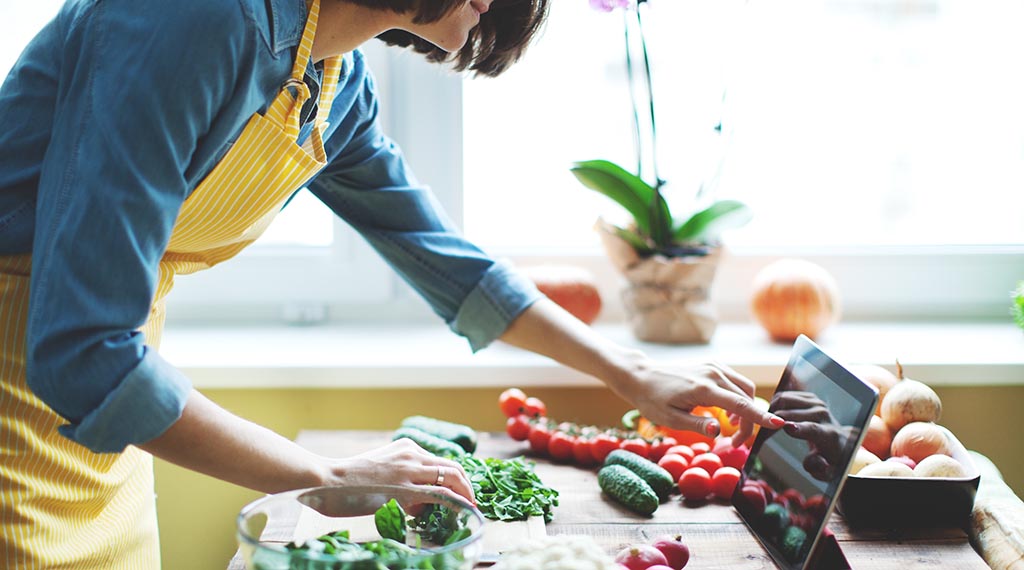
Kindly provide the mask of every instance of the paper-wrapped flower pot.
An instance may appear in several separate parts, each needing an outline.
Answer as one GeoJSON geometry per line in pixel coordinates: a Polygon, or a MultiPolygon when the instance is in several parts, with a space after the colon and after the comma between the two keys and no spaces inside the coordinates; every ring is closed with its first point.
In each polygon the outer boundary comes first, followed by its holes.
{"type": "Polygon", "coordinates": [[[718,324],[717,312],[710,298],[710,290],[721,255],[720,248],[712,248],[708,255],[698,256],[666,257],[659,255],[643,258],[626,242],[615,233],[614,227],[600,219],[594,227],[600,235],[608,257],[627,282],[622,294],[623,304],[634,335],[640,340],[648,342],[679,344],[709,343],[718,324]]]}

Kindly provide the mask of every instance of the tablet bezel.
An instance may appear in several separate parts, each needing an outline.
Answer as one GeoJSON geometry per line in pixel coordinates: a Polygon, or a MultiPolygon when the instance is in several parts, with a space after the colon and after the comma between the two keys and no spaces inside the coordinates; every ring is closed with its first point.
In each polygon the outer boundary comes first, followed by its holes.
{"type": "Polygon", "coordinates": [[[826,492],[828,504],[805,557],[802,561],[794,562],[788,560],[772,541],[762,535],[754,521],[749,520],[742,505],[742,488],[757,459],[757,454],[772,431],[762,427],[752,447],[751,452],[741,472],[741,478],[730,501],[742,520],[779,566],[784,570],[806,570],[816,554],[829,519],[837,503],[839,494],[846,480],[851,463],[866,434],[868,424],[879,399],[877,389],[863,381],[833,359],[805,335],[800,335],[795,342],[789,360],[774,393],[791,377],[794,368],[800,359],[807,361],[825,378],[855,399],[859,406],[853,426],[861,429],[853,444],[847,443],[842,464],[842,476],[836,478],[830,483],[826,492]]]}

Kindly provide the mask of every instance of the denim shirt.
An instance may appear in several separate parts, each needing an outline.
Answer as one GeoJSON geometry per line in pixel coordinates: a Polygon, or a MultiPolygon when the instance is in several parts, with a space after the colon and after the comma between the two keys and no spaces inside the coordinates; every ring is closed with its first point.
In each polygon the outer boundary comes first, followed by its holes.
{"type": "MultiPolygon", "coordinates": [[[[0,88],[0,255],[31,254],[33,264],[27,328],[26,381],[35,394],[67,421],[60,433],[97,452],[116,452],[158,436],[180,417],[191,383],[146,343],[138,330],[147,320],[162,257],[182,203],[229,149],[253,113],[264,112],[289,75],[305,21],[305,0],[181,0],[140,4],[137,0],[70,0],[28,46],[0,88]]],[[[306,185],[325,205],[357,230],[475,351],[489,344],[540,295],[532,284],[461,237],[426,187],[417,182],[395,144],[380,131],[374,81],[359,50],[347,55],[324,138],[329,165],[306,185]]]]}

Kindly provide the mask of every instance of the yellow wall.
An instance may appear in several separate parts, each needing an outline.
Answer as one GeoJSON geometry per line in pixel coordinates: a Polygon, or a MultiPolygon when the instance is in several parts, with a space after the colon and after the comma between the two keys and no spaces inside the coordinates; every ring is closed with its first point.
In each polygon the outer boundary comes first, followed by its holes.
{"type": "MultiPolygon", "coordinates": [[[[404,416],[426,414],[470,425],[481,431],[502,431],[504,423],[496,404],[500,389],[372,390],[207,390],[204,394],[228,409],[293,439],[300,429],[393,429],[404,416]]],[[[234,517],[241,507],[260,495],[157,461],[156,480],[164,570],[189,570],[224,569],[234,552],[234,517]]],[[[1024,399],[1024,386],[1007,387],[963,388],[937,388],[944,405],[942,424],[952,430],[967,447],[989,456],[1001,470],[1008,483],[1019,495],[1024,494],[1024,446],[1019,439],[1020,406],[1024,399]]],[[[529,393],[544,399],[553,418],[603,425],[615,423],[628,406],[604,388],[563,388],[559,389],[529,389],[529,393]]]]}

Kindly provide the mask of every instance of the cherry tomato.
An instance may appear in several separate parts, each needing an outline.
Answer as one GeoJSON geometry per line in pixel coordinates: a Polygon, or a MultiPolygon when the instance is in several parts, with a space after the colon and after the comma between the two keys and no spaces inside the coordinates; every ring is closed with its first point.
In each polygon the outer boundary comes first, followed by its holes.
{"type": "Polygon", "coordinates": [[[649,457],[650,446],[646,440],[636,437],[622,440],[619,447],[624,450],[632,452],[645,458],[649,457]]]}
{"type": "Polygon", "coordinates": [[[711,445],[707,442],[694,442],[696,443],[690,444],[690,446],[694,453],[698,455],[703,453],[707,453],[711,451],[711,445]]]}
{"type": "Polygon", "coordinates": [[[687,445],[677,445],[666,450],[666,454],[674,454],[679,455],[684,457],[688,462],[692,460],[696,455],[692,448],[687,445]]]}
{"type": "Polygon", "coordinates": [[[689,466],[689,464],[686,458],[680,455],[672,454],[666,454],[656,463],[669,472],[674,481],[678,481],[682,474],[689,466]]]}
{"type": "Polygon", "coordinates": [[[531,429],[528,437],[531,449],[536,455],[543,456],[547,456],[549,442],[551,438],[551,433],[547,426],[542,422],[536,422],[531,429]]]}
{"type": "Polygon", "coordinates": [[[717,470],[723,466],[722,460],[716,455],[710,452],[697,455],[690,463],[690,467],[699,467],[703,468],[712,476],[717,470]]]}
{"type": "Polygon", "coordinates": [[[555,460],[564,461],[570,460],[573,456],[573,446],[575,438],[563,432],[559,431],[552,434],[548,444],[548,451],[550,456],[555,460]]]}
{"type": "Polygon", "coordinates": [[[593,448],[592,441],[579,436],[573,444],[573,457],[577,465],[586,466],[596,464],[597,462],[593,454],[593,448]]]}
{"type": "Polygon", "coordinates": [[[655,439],[650,446],[649,459],[656,462],[664,456],[668,450],[677,445],[677,440],[671,436],[662,436],[655,439]]]}
{"type": "Polygon", "coordinates": [[[684,471],[678,481],[678,487],[685,500],[704,500],[711,492],[711,477],[705,469],[698,467],[690,467],[684,471]]]}
{"type": "Polygon", "coordinates": [[[515,388],[509,388],[501,393],[499,397],[499,408],[506,417],[513,417],[521,413],[527,397],[521,389],[515,388]]]}
{"type": "Polygon", "coordinates": [[[764,491],[759,485],[744,484],[741,491],[742,502],[746,504],[756,515],[762,514],[766,507],[767,503],[764,491]]]}
{"type": "Polygon", "coordinates": [[[715,496],[720,499],[729,500],[732,496],[741,476],[740,471],[732,467],[725,466],[718,469],[712,476],[712,490],[715,496]]]}
{"type": "Polygon", "coordinates": [[[547,408],[545,404],[539,399],[535,397],[529,397],[525,399],[523,407],[525,413],[531,417],[546,417],[547,408]]]}
{"type": "Polygon", "coordinates": [[[520,414],[516,416],[508,418],[506,424],[506,432],[514,441],[526,441],[529,437],[531,426],[529,417],[523,414],[520,414]]]}
{"type": "Polygon", "coordinates": [[[619,448],[620,440],[615,436],[608,434],[597,434],[592,441],[592,452],[596,461],[603,462],[609,453],[619,448]]]}

